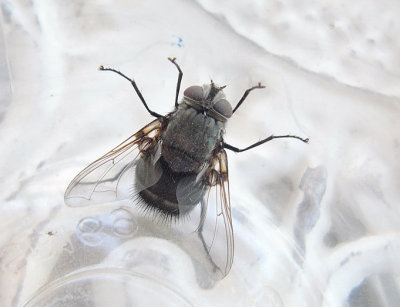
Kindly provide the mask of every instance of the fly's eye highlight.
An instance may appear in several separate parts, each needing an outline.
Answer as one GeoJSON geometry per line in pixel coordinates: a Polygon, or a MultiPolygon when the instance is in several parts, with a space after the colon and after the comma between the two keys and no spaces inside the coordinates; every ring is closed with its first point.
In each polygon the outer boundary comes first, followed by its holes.
{"type": "Polygon", "coordinates": [[[213,107],[214,110],[226,118],[230,118],[232,115],[232,108],[230,104],[227,100],[223,99],[221,99],[216,102],[213,107]]]}
{"type": "Polygon", "coordinates": [[[192,87],[188,87],[184,92],[184,96],[189,99],[196,101],[202,101],[204,97],[204,92],[202,87],[200,86],[190,86],[192,87]]]}

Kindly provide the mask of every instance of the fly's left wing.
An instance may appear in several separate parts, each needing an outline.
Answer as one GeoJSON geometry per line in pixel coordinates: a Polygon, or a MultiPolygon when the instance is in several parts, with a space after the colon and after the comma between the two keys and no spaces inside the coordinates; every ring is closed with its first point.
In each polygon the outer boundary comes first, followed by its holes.
{"type": "Polygon", "coordinates": [[[214,266],[214,270],[222,278],[228,274],[232,266],[234,254],[234,240],[229,189],[227,153],[222,148],[214,157],[208,170],[205,175],[208,180],[209,188],[204,197],[201,203],[201,216],[198,231],[198,235],[214,266]]]}
{"type": "MultiPolygon", "coordinates": [[[[156,119],[116,147],[81,171],[71,182],[66,190],[64,197],[65,203],[69,206],[82,206],[90,204],[117,200],[130,198],[129,192],[132,190],[135,177],[134,168],[141,154],[145,151],[152,151],[156,156],[157,152],[158,141],[161,133],[162,123],[160,119],[156,119]]],[[[145,175],[148,177],[155,177],[161,175],[154,172],[145,175]]]]}

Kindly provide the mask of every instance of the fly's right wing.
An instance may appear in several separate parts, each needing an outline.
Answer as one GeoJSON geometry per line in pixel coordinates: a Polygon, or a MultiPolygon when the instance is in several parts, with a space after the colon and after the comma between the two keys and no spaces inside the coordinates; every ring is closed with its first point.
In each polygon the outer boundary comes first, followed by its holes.
{"type": "Polygon", "coordinates": [[[177,189],[177,197],[179,204],[179,210],[184,216],[193,209],[195,205],[200,204],[201,208],[199,223],[196,232],[198,238],[206,255],[208,263],[211,264],[211,272],[215,280],[219,280],[226,276],[230,270],[233,262],[234,250],[234,241],[229,189],[227,156],[225,150],[221,149],[214,156],[205,169],[196,176],[190,176],[181,180],[177,189]]]}
{"type": "Polygon", "coordinates": [[[209,188],[204,197],[201,203],[201,218],[198,230],[198,235],[215,266],[215,270],[221,274],[220,277],[222,278],[228,274],[232,266],[234,255],[234,239],[230,199],[228,171],[228,163],[226,151],[221,149],[213,158],[209,169],[206,174],[209,182],[209,188]]]}
{"type": "MultiPolygon", "coordinates": [[[[65,192],[64,199],[66,204],[71,207],[82,206],[96,203],[127,199],[131,197],[135,176],[135,167],[143,151],[152,152],[154,159],[158,159],[155,155],[160,154],[158,149],[162,127],[162,123],[160,119],[156,119],[116,147],[81,171],[71,182],[65,192]]],[[[155,177],[160,176],[157,172],[153,171],[145,176],[150,177],[155,177]]],[[[148,181],[152,181],[152,179],[148,177],[148,181]]]]}

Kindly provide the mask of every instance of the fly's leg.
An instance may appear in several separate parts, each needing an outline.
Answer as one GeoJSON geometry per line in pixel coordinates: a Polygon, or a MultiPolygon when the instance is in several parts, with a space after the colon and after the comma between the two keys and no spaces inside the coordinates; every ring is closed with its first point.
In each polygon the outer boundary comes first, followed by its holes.
{"type": "Polygon", "coordinates": [[[232,112],[232,115],[237,110],[247,97],[252,90],[257,89],[261,89],[266,87],[261,84],[262,83],[258,83],[258,85],[252,87],[246,90],[242,97],[235,107],[232,112]]]}
{"type": "Polygon", "coordinates": [[[106,71],[111,71],[118,74],[129,81],[132,85],[134,87],[135,91],[143,104],[148,112],[153,116],[159,118],[163,117],[163,116],[149,109],[149,108],[146,102],[137,86],[135,81],[132,79],[131,79],[119,71],[112,68],[105,68],[104,66],[100,66],[99,69],[99,70],[106,71]]]}
{"type": "Polygon", "coordinates": [[[176,62],[176,58],[170,58],[169,56],[168,60],[175,65],[179,72],[177,84],[176,90],[175,105],[176,109],[178,106],[178,98],[181,84],[182,76],[183,78],[183,73],[180,67],[176,62]]]}
{"type": "Polygon", "coordinates": [[[292,135],[288,135],[274,136],[272,135],[268,137],[245,148],[241,149],[238,148],[233,146],[226,143],[223,143],[223,148],[236,152],[241,152],[246,151],[263,144],[274,139],[281,138],[294,138],[306,143],[310,142],[308,138],[302,138],[298,136],[292,135]]]}
{"type": "MultiPolygon", "coordinates": [[[[292,135],[288,135],[274,136],[272,135],[268,137],[245,148],[241,149],[238,148],[234,146],[224,143],[222,145],[223,148],[236,152],[243,152],[263,144],[274,139],[281,138],[294,138],[306,143],[310,142],[308,138],[302,138],[298,136],[292,135]]],[[[233,113],[238,109],[247,97],[252,90],[257,89],[261,89],[266,87],[261,84],[262,83],[258,83],[258,85],[252,87],[246,90],[242,97],[236,105],[232,112],[233,113]]]]}

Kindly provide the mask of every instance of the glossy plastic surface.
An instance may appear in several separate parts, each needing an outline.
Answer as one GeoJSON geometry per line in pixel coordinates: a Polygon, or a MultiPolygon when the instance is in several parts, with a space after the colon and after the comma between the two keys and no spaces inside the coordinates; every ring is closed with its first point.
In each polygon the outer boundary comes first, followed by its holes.
{"type": "Polygon", "coordinates": [[[324,306],[393,306],[399,301],[400,235],[400,182],[399,31],[399,4],[395,1],[367,1],[363,3],[312,1],[244,1],[84,1],[16,1],[2,1],[0,21],[0,181],[0,306],[83,306],[136,305],[324,306]],[[261,81],[267,88],[254,91],[227,123],[226,141],[231,145],[243,148],[271,134],[296,134],[311,139],[309,146],[295,140],[277,140],[241,154],[228,153],[232,209],[235,238],[235,257],[231,273],[221,281],[215,283],[194,260],[197,256],[191,242],[182,243],[173,228],[155,224],[129,203],[111,203],[79,208],[65,207],[63,194],[70,180],[83,168],[152,120],[127,81],[114,74],[96,70],[99,65],[114,67],[135,79],[151,109],[161,114],[171,111],[174,105],[177,70],[166,59],[175,55],[184,73],[182,88],[214,81],[218,85],[228,85],[224,91],[233,106],[247,89],[261,81]]]}

